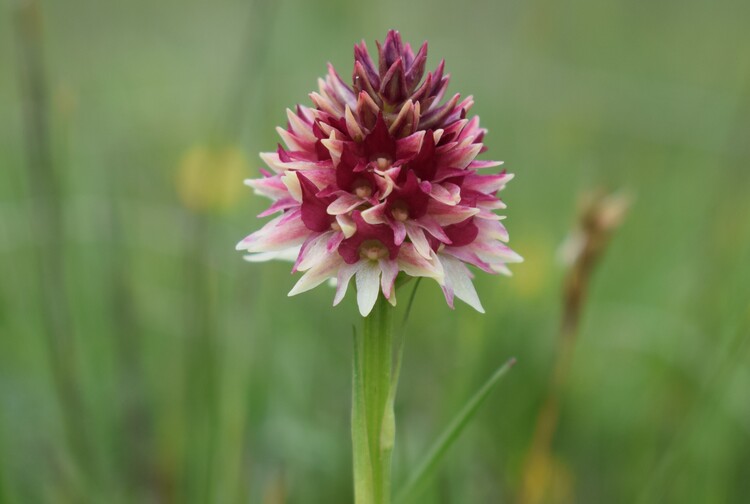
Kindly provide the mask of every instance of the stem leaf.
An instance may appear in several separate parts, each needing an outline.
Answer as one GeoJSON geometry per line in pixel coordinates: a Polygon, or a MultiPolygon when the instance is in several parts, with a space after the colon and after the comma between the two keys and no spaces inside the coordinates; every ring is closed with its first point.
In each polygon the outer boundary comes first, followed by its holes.
{"type": "Polygon", "coordinates": [[[516,358],[511,358],[494,372],[493,374],[469,400],[432,445],[426,455],[417,466],[395,498],[395,504],[406,504],[418,496],[418,492],[429,479],[447,451],[471,420],[488,395],[516,362],[516,358]]]}

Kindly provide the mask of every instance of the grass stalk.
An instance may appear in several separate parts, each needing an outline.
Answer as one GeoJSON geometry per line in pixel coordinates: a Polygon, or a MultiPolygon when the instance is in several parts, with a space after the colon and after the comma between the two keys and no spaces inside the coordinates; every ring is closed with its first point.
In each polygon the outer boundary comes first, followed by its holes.
{"type": "Polygon", "coordinates": [[[13,18],[16,37],[18,74],[21,94],[28,184],[29,188],[31,220],[30,227],[38,245],[36,253],[38,286],[41,302],[41,316],[48,358],[55,390],[60,406],[63,429],[73,464],[74,487],[84,487],[84,481],[93,478],[92,452],[86,426],[87,418],[84,412],[84,403],[78,383],[78,366],[64,270],[65,244],[65,230],[59,178],[54,165],[48,102],[49,97],[43,53],[42,20],[41,8],[35,0],[18,3],[13,18]]]}
{"type": "Polygon", "coordinates": [[[185,367],[186,441],[186,471],[184,475],[185,497],[191,502],[209,502],[213,499],[212,478],[217,432],[219,404],[218,391],[218,354],[215,316],[211,291],[211,277],[208,246],[209,236],[208,217],[200,213],[188,214],[189,251],[186,258],[187,297],[185,319],[187,323],[187,351],[185,367]]]}

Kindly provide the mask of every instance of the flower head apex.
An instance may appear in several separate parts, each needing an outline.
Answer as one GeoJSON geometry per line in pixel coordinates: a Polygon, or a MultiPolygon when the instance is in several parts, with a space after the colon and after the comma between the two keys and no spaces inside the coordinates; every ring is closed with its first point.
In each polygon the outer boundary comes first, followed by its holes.
{"type": "Polygon", "coordinates": [[[297,106],[296,111],[287,110],[287,128],[276,128],[285,145],[261,155],[269,170],[262,170],[262,178],[245,181],[258,194],[268,197],[273,204],[258,217],[279,214],[236,246],[249,253],[246,260],[292,259],[295,271],[305,272],[289,294],[305,292],[332,278],[338,280],[334,306],[342,300],[354,276],[360,313],[367,316],[381,293],[395,306],[395,281],[399,275],[433,278],[439,283],[451,308],[456,296],[480,311],[484,311],[471,281],[473,277],[467,264],[488,272],[509,274],[506,264],[523,260],[506,245],[508,234],[495,211],[506,207],[496,196],[513,176],[506,173],[484,173],[502,162],[478,160],[486,130],[480,127],[478,117],[466,118],[473,99],[461,100],[459,94],[443,102],[450,76],[443,74],[444,63],[425,75],[427,42],[415,53],[396,31],[390,31],[383,44],[377,43],[378,57],[375,63],[363,42],[355,46],[352,84],[347,84],[330,65],[327,78],[319,80],[319,90],[310,94],[314,107],[297,106]]]}

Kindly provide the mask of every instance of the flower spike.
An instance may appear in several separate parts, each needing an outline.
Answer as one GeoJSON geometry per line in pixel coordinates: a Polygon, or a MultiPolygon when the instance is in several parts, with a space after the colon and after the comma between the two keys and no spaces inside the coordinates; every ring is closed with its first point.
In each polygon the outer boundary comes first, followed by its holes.
{"type": "Polygon", "coordinates": [[[487,272],[509,274],[507,264],[523,260],[505,244],[509,235],[494,210],[506,208],[496,195],[513,177],[507,173],[493,174],[480,172],[503,163],[476,159],[486,148],[483,143],[486,130],[481,128],[477,117],[467,117],[474,100],[456,95],[443,102],[449,81],[442,60],[433,72],[426,72],[427,42],[415,53],[396,31],[389,31],[383,44],[377,43],[377,60],[373,60],[364,41],[354,46],[354,63],[351,86],[331,66],[311,98],[315,108],[301,106],[287,112],[287,128],[277,128],[283,142],[276,151],[260,155],[270,169],[262,171],[263,178],[245,181],[258,194],[270,198],[273,204],[260,216],[277,215],[274,219],[239,243],[236,248],[249,252],[247,260],[293,259],[293,271],[304,272],[289,294],[301,293],[334,278],[338,284],[333,304],[340,303],[354,277],[360,313],[366,317],[380,295],[395,305],[395,282],[398,275],[433,278],[440,286],[450,307],[457,297],[481,312],[483,308],[471,281],[473,276],[467,265],[487,272]]]}

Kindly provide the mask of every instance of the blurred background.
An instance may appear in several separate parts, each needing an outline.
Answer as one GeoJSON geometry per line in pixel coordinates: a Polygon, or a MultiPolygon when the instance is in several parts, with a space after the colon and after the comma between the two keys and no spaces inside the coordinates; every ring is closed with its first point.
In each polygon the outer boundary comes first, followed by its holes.
{"type": "Polygon", "coordinates": [[[184,0],[110,2],[12,0],[0,8],[0,360],[0,502],[351,503],[349,422],[352,325],[359,322],[352,296],[335,309],[327,286],[291,299],[285,296],[295,281],[285,263],[247,264],[234,244],[262,224],[254,217],[267,205],[240,182],[259,173],[258,151],[274,150],[287,107],[306,103],[328,61],[348,77],[354,43],[364,38],[372,50],[392,27],[414,44],[430,40],[429,68],[445,57],[454,92],[473,95],[487,135],[488,159],[502,159],[516,178],[504,192],[512,247],[527,259],[507,278],[479,275],[475,281],[487,315],[460,304],[451,312],[435,283],[422,282],[412,313],[396,413],[399,422],[393,479],[397,485],[467,397],[509,356],[519,362],[482,408],[417,502],[429,503],[741,503],[750,492],[750,42],[747,31],[750,3],[741,0],[636,2],[625,0],[434,1],[184,0]],[[633,204],[593,274],[564,382],[558,385],[559,415],[549,448],[529,463],[537,419],[559,358],[565,267],[558,259],[558,249],[575,226],[582,196],[599,187],[629,191],[633,204]]]}

